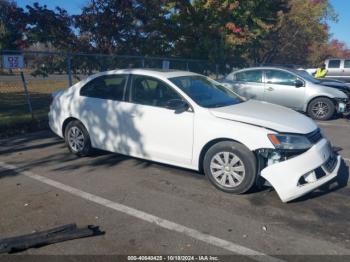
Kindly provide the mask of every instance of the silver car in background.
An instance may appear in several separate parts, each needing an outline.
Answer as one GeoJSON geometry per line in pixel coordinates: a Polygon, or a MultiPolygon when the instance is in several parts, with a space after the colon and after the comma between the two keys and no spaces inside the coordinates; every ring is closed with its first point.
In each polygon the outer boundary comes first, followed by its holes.
{"type": "Polygon", "coordinates": [[[331,118],[337,113],[345,113],[350,111],[350,106],[349,102],[350,96],[350,91],[342,90],[335,88],[322,85],[322,83],[305,72],[292,69],[272,67],[257,67],[239,70],[232,73],[227,76],[220,82],[225,86],[242,96],[246,98],[269,102],[291,108],[298,111],[304,112],[314,119],[319,120],[327,120],[331,118]]]}

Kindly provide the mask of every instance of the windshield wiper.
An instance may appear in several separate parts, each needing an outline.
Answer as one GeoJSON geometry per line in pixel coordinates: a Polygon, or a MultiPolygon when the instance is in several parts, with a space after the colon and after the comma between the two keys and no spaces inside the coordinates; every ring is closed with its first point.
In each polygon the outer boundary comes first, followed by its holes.
{"type": "Polygon", "coordinates": [[[223,107],[233,105],[236,103],[216,103],[218,104],[214,104],[207,107],[214,108],[223,107]]]}

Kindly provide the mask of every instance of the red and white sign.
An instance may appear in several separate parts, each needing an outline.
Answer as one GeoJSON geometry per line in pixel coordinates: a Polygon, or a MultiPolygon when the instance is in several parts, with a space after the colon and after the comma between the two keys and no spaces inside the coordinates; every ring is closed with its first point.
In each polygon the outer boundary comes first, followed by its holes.
{"type": "Polygon", "coordinates": [[[24,68],[24,59],[23,55],[3,55],[3,67],[8,69],[23,68],[24,68]]]}

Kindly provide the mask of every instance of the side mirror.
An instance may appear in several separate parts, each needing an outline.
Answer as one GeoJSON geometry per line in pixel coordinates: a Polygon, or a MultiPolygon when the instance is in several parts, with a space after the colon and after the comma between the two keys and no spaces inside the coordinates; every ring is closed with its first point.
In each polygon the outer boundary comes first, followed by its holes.
{"type": "Polygon", "coordinates": [[[189,108],[189,106],[187,102],[181,99],[172,99],[166,102],[166,108],[173,110],[175,110],[175,113],[181,113],[187,111],[189,108]]]}
{"type": "Polygon", "coordinates": [[[298,88],[303,87],[304,86],[304,82],[302,80],[298,79],[295,81],[295,87],[298,88]]]}

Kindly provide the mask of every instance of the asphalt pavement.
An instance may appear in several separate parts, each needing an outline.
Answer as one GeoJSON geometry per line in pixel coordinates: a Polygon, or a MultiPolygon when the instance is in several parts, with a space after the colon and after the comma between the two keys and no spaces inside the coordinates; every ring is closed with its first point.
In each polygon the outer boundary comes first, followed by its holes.
{"type": "Polygon", "coordinates": [[[182,255],[197,254],[228,255],[232,254],[267,255],[268,260],[281,255],[350,255],[350,189],[348,183],[350,159],[350,121],[342,119],[318,123],[337,151],[344,158],[338,178],[320,189],[290,203],[282,204],[275,191],[268,189],[256,190],[244,195],[231,195],[217,190],[207,180],[204,175],[187,170],[106,152],[99,152],[92,157],[79,158],[69,153],[63,141],[48,131],[27,134],[8,139],[0,140],[0,236],[6,237],[24,234],[47,229],[74,222],[80,225],[98,225],[106,233],[102,236],[73,240],[39,248],[26,250],[23,254],[59,255],[94,255],[119,254],[132,255],[163,254],[182,255]]]}

